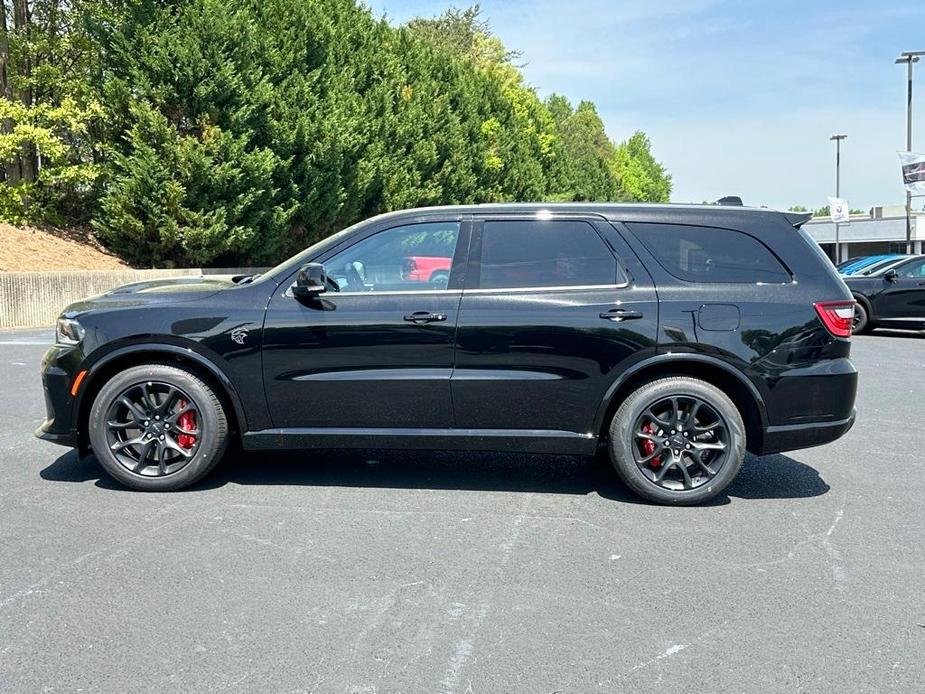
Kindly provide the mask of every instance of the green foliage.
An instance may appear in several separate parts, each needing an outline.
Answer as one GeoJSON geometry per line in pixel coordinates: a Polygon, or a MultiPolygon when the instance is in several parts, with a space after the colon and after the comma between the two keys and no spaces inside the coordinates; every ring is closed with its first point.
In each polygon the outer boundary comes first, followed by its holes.
{"type": "Polygon", "coordinates": [[[32,26],[10,34],[13,97],[6,100],[9,126],[0,135],[0,159],[24,172],[33,159],[39,166],[35,176],[8,177],[0,186],[0,216],[64,217],[65,222],[89,220],[103,243],[137,264],[265,264],[377,212],[413,206],[519,200],[667,200],[671,179],[651,155],[647,138],[641,132],[618,146],[609,139],[593,104],[585,102],[574,109],[563,96],[542,101],[514,63],[519,54],[506,49],[480,17],[478,6],[394,27],[354,0],[134,0],[125,3],[108,0],[34,0],[32,26]]]}
{"type": "MultiPolygon", "coordinates": [[[[811,210],[813,217],[827,217],[831,216],[830,205],[824,206],[811,210]]],[[[805,212],[810,211],[805,206],[799,205],[788,207],[789,211],[805,212]]],[[[849,213],[851,215],[856,215],[867,214],[867,211],[857,208],[850,208],[849,213]]]]}
{"type": "Polygon", "coordinates": [[[553,115],[562,144],[563,156],[558,170],[560,190],[557,198],[566,200],[589,201],[606,201],[619,199],[618,180],[614,174],[613,163],[616,148],[607,136],[602,122],[593,103],[585,101],[580,103],[575,110],[563,97],[553,95],[546,103],[553,115]]]}
{"type": "Polygon", "coordinates": [[[46,221],[59,222],[62,218],[62,212],[75,207],[80,203],[67,203],[74,198],[78,198],[92,190],[101,170],[89,157],[89,148],[83,146],[91,122],[102,115],[102,107],[96,101],[80,106],[69,96],[63,98],[57,106],[47,103],[28,105],[0,97],[0,120],[5,126],[0,133],[0,163],[9,169],[16,164],[24,152],[33,152],[36,157],[41,157],[43,165],[33,177],[17,176],[15,180],[7,180],[0,188],[0,218],[17,223],[25,223],[46,221]]]}
{"type": "Polygon", "coordinates": [[[617,146],[613,161],[614,175],[618,181],[621,199],[635,201],[660,202],[668,202],[671,190],[671,178],[662,165],[654,159],[648,137],[642,131],[638,131],[626,141],[617,146]]]}

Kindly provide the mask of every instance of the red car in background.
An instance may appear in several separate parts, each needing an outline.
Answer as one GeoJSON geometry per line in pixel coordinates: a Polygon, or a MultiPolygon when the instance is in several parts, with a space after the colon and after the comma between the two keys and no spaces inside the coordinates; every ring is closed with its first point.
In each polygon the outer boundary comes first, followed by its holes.
{"type": "Polygon", "coordinates": [[[452,258],[435,256],[411,256],[403,259],[402,279],[408,281],[425,282],[433,284],[438,287],[445,287],[448,282],[452,258]]]}

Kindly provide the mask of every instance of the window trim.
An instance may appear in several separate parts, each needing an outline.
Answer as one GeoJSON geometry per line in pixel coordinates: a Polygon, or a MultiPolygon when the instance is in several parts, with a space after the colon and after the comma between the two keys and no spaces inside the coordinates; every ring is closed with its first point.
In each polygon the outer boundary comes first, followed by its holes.
{"type": "Polygon", "coordinates": [[[631,286],[631,276],[610,242],[601,232],[598,226],[600,218],[591,216],[568,214],[555,214],[538,219],[536,214],[528,215],[522,214],[508,215],[477,215],[473,218],[470,243],[467,276],[470,280],[462,293],[467,296],[487,295],[511,293],[530,293],[607,290],[612,289],[623,289],[631,286]],[[533,222],[582,222],[591,228],[614,259],[615,267],[615,282],[603,284],[497,287],[481,288],[482,241],[485,224],[489,222],[533,222]],[[624,281],[618,282],[619,277],[624,281]]]}

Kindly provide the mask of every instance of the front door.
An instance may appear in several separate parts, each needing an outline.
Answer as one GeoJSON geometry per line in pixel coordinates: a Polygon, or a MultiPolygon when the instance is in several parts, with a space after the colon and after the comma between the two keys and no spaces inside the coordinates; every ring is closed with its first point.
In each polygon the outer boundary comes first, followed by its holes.
{"type": "Polygon", "coordinates": [[[458,320],[456,365],[451,384],[458,428],[532,431],[539,435],[568,435],[595,436],[595,418],[613,383],[631,362],[655,353],[658,318],[657,300],[651,279],[620,235],[604,220],[576,217],[509,218],[486,216],[474,224],[469,267],[458,320]],[[618,255],[630,262],[618,262],[618,255]]]}
{"type": "Polygon", "coordinates": [[[925,320],[925,259],[917,259],[906,263],[896,268],[897,275],[894,282],[883,279],[884,289],[876,300],[874,313],[877,318],[925,320]]]}
{"type": "Polygon", "coordinates": [[[324,264],[333,287],[315,298],[300,300],[291,295],[292,276],[277,289],[268,308],[264,333],[263,362],[266,395],[274,427],[291,429],[320,427],[363,428],[453,427],[453,415],[449,381],[453,366],[455,328],[461,294],[461,274],[468,243],[468,223],[448,220],[404,225],[381,230],[315,260],[324,264]]]}

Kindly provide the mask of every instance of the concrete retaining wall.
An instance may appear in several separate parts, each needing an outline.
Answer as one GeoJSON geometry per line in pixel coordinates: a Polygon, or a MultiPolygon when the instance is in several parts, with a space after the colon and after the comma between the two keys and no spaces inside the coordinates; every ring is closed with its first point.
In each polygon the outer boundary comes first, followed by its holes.
{"type": "Polygon", "coordinates": [[[80,271],[29,272],[0,272],[0,328],[31,327],[45,327],[53,325],[64,307],[73,302],[87,297],[97,295],[121,285],[138,281],[185,276],[249,274],[260,269],[211,268],[207,269],[190,268],[170,270],[80,271]]]}

